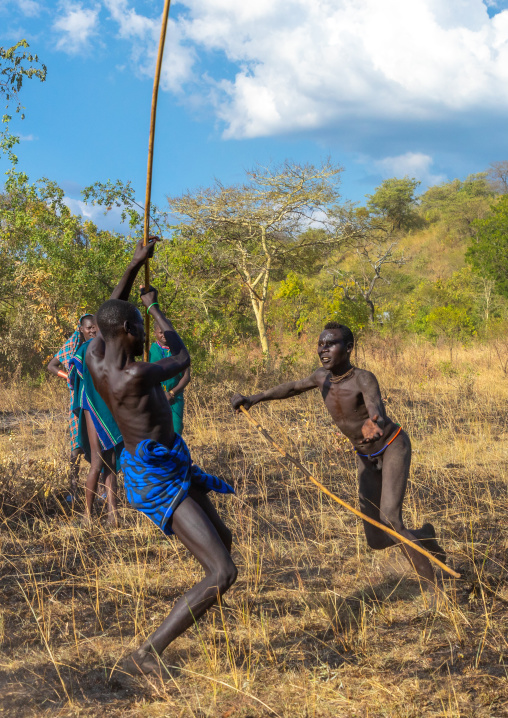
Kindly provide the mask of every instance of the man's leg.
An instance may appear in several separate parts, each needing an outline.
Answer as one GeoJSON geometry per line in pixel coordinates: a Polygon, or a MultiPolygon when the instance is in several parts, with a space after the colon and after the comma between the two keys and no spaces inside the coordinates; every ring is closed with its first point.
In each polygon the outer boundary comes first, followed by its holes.
{"type": "MultiPolygon", "coordinates": [[[[408,479],[411,459],[411,444],[409,438],[405,432],[401,431],[399,435],[383,454],[382,481],[382,489],[379,515],[381,522],[385,524],[412,541],[424,538],[421,530],[411,531],[404,526],[402,518],[402,507],[408,479]]],[[[398,544],[406,557],[414,567],[426,588],[434,588],[436,581],[431,562],[426,557],[404,544],[398,544]]]]}
{"type": "MultiPolygon", "coordinates": [[[[358,456],[357,461],[359,488],[359,502],[361,511],[369,517],[381,523],[379,508],[381,503],[382,487],[382,473],[373,462],[365,458],[358,456]]],[[[387,533],[367,522],[363,520],[364,531],[369,547],[375,550],[382,550],[395,543],[387,533]]]]}
{"type": "Polygon", "coordinates": [[[208,494],[196,488],[192,487],[189,491],[189,496],[201,507],[208,517],[215,528],[218,534],[225,546],[228,552],[231,553],[232,541],[233,538],[230,529],[225,525],[208,495],[208,494]]]}
{"type": "Polygon", "coordinates": [[[102,451],[94,424],[89,411],[84,411],[91,455],[89,473],[86,481],[85,496],[85,523],[91,523],[92,510],[97,491],[97,486],[100,473],[103,465],[102,460],[102,451]]]}
{"type": "Polygon", "coordinates": [[[231,586],[236,581],[237,569],[231,558],[227,549],[206,513],[196,501],[189,496],[179,504],[173,515],[172,529],[185,546],[201,564],[205,572],[205,577],[178,600],[167,617],[159,627],[145,642],[122,666],[125,671],[135,673],[147,673],[161,670],[157,658],[167,646],[198,620],[231,586]]]}
{"type": "Polygon", "coordinates": [[[108,525],[118,526],[117,490],[116,458],[114,449],[110,449],[102,452],[102,461],[105,468],[104,475],[104,481],[106,493],[107,509],[108,513],[107,518],[108,525]]]}

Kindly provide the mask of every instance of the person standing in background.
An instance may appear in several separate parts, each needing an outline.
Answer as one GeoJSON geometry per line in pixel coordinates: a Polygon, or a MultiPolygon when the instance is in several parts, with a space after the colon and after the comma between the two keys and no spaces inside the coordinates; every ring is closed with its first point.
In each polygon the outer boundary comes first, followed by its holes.
{"type": "MultiPolygon", "coordinates": [[[[184,389],[189,383],[191,378],[189,366],[184,371],[169,379],[162,383],[172,411],[174,429],[177,434],[182,435],[183,429],[184,397],[184,389]]],[[[151,363],[156,362],[171,356],[171,351],[167,345],[164,333],[158,324],[154,322],[154,333],[157,341],[151,344],[149,355],[149,360],[151,363]]]]}
{"type": "Polygon", "coordinates": [[[94,314],[85,314],[80,317],[76,331],[73,333],[51,360],[46,368],[52,374],[66,380],[70,392],[69,423],[70,441],[71,445],[69,478],[70,482],[70,494],[69,499],[72,503],[76,499],[77,487],[77,479],[79,468],[79,458],[83,452],[78,441],[78,419],[72,409],[74,398],[74,391],[69,378],[70,362],[76,352],[83,343],[96,336],[97,331],[94,314]]]}

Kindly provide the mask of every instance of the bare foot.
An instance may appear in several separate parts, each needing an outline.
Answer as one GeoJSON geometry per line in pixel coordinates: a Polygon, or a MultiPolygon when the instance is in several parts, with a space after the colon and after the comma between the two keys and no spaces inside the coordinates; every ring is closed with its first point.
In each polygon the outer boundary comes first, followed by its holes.
{"type": "Polygon", "coordinates": [[[150,651],[146,651],[139,649],[133,653],[121,662],[116,669],[116,671],[133,676],[151,675],[155,675],[161,678],[167,678],[171,677],[168,670],[161,661],[159,656],[150,651]]]}
{"type": "Polygon", "coordinates": [[[433,525],[429,523],[425,523],[420,532],[424,535],[419,541],[420,545],[427,550],[443,563],[446,563],[446,553],[436,540],[436,534],[433,525]]]}

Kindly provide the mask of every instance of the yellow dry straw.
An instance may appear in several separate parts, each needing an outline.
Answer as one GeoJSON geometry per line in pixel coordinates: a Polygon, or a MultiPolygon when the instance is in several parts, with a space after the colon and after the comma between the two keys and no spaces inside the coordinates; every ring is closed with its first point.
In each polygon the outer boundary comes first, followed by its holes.
{"type": "Polygon", "coordinates": [[[430,553],[415,543],[383,524],[369,517],[342,500],[331,492],[311,475],[307,468],[278,445],[266,430],[256,421],[252,417],[244,407],[240,406],[241,410],[248,420],[281,455],[287,459],[303,472],[317,487],[336,502],[360,518],[382,530],[423,555],[438,566],[444,571],[456,578],[460,578],[460,574],[451,569],[430,553]]]}
{"type": "MultiPolygon", "coordinates": [[[[156,66],[153,89],[151,111],[148,155],[144,221],[144,245],[148,244],[151,194],[152,174],[156,117],[158,92],[159,86],[167,27],[170,5],[170,0],[165,0],[156,66]]],[[[147,312],[145,315],[145,339],[144,360],[148,362],[150,341],[150,316],[147,312]]],[[[148,289],[150,285],[150,276],[149,259],[147,258],[145,265],[145,288],[148,289]]]]}

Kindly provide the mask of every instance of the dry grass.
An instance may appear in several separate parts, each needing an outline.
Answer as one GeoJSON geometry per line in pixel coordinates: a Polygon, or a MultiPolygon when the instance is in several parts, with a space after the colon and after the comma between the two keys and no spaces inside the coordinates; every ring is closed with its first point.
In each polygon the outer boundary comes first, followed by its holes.
{"type": "MultiPolygon", "coordinates": [[[[234,556],[240,575],[221,609],[216,609],[166,651],[173,678],[163,684],[150,680],[108,681],[109,671],[118,659],[136,646],[167,613],[174,600],[200,577],[200,567],[177,541],[169,541],[124,504],[122,527],[111,532],[98,519],[92,531],[83,530],[65,508],[65,395],[54,382],[35,392],[22,387],[0,387],[4,433],[0,435],[0,500],[4,503],[0,535],[0,715],[17,716],[111,716],[252,718],[261,716],[308,717],[395,717],[499,718],[508,714],[506,658],[508,653],[507,514],[507,382],[488,347],[460,351],[452,368],[446,361],[449,356],[418,345],[398,353],[381,344],[360,358],[379,375],[390,414],[408,430],[414,445],[413,469],[405,509],[408,526],[432,520],[462,581],[447,581],[448,597],[436,613],[426,612],[419,585],[396,551],[374,552],[367,549],[360,524],[308,484],[252,431],[242,417],[233,417],[226,399],[237,388],[254,390],[254,383],[194,381],[188,396],[186,437],[197,463],[236,482],[237,497],[216,499],[235,534],[234,556]]],[[[264,405],[254,411],[269,431],[291,451],[296,453],[333,492],[355,503],[356,487],[354,459],[347,443],[338,436],[316,392],[283,403],[264,405]]]]}

